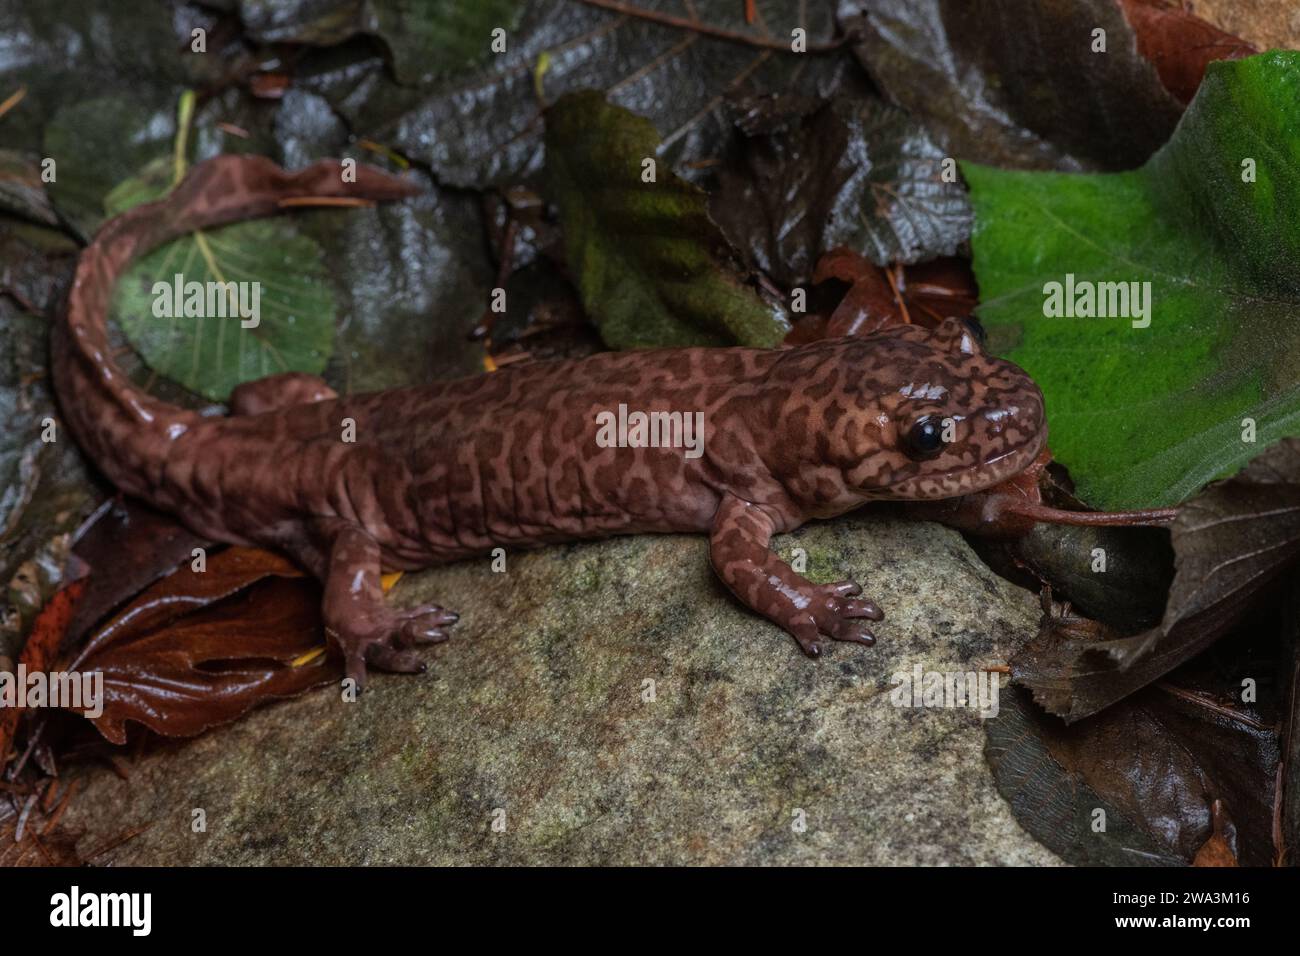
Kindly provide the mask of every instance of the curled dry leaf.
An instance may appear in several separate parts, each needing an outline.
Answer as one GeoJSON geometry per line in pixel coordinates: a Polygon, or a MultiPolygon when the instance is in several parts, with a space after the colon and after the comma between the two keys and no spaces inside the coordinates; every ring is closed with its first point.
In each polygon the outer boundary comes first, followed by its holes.
{"type": "Polygon", "coordinates": [[[1300,439],[1285,439],[1264,452],[1233,478],[1215,484],[1183,505],[1171,529],[1176,571],[1161,625],[1129,637],[1107,630],[1083,634],[1062,632],[1060,620],[1048,615],[1040,634],[1011,661],[1014,680],[1030,689],[1040,705],[1070,721],[1093,714],[1138,690],[1209,647],[1252,609],[1262,593],[1300,562],[1300,439]]]}
{"type": "Polygon", "coordinates": [[[104,711],[93,723],[109,741],[124,743],[127,720],[134,720],[166,736],[190,736],[234,719],[265,700],[293,696],[341,678],[341,668],[323,651],[319,585],[282,557],[259,549],[231,548],[209,557],[205,571],[197,572],[189,564],[148,589],[91,638],[73,666],[79,671],[103,673],[104,711]]]}

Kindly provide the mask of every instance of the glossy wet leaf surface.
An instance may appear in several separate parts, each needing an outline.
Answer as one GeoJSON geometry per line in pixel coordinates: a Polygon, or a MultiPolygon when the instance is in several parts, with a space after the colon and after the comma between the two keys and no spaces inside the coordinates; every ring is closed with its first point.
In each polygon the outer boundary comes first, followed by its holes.
{"type": "Polygon", "coordinates": [[[103,673],[104,713],[93,721],[105,738],[117,743],[125,742],[128,722],[138,722],[164,736],[192,736],[212,726],[235,719],[257,703],[298,694],[341,678],[341,667],[323,652],[323,632],[320,620],[320,587],[285,558],[257,549],[231,548],[209,557],[202,573],[188,565],[149,588],[93,636],[74,662],[79,671],[103,673]]]}
{"type": "Polygon", "coordinates": [[[238,12],[250,36],[264,42],[289,42],[328,45],[338,43],[360,33],[377,37],[387,48],[397,80],[402,83],[428,82],[440,76],[459,74],[493,55],[486,41],[497,28],[508,34],[515,29],[525,4],[524,0],[479,0],[471,5],[450,0],[335,0],[285,3],[280,0],[241,0],[238,12]]]}
{"type": "Polygon", "coordinates": [[[1179,104],[1162,86],[1153,66],[1138,53],[1133,34],[1113,0],[1046,3],[1039,0],[987,0],[976,5],[963,0],[841,0],[840,18],[859,37],[854,51],[885,94],[923,120],[938,145],[958,158],[1020,169],[1128,169],[1139,165],[1167,140],[1179,116],[1179,104]],[[1106,52],[1093,52],[1094,30],[1105,30],[1106,52]]]}
{"type": "Polygon", "coordinates": [[[802,97],[764,96],[748,98],[737,103],[737,131],[731,154],[719,173],[719,186],[710,199],[710,213],[750,264],[788,287],[808,280],[820,255],[840,245],[864,252],[876,265],[907,264],[954,254],[968,237],[973,217],[952,162],[949,182],[943,181],[943,154],[907,114],[876,99],[836,99],[828,102],[802,97]]]}
{"type": "Polygon", "coordinates": [[[1018,819],[1033,835],[1069,862],[1079,865],[1188,865],[1215,835],[1214,802],[1219,800],[1231,823],[1222,847],[1244,865],[1269,865],[1273,862],[1272,818],[1279,742],[1272,726],[1251,708],[1235,708],[1218,700],[1218,681],[1204,681],[1209,687],[1176,684],[1152,689],[1071,727],[1038,708],[1023,689],[1003,693],[1001,713],[986,724],[987,756],[1000,792],[1010,803],[1018,819]]]}
{"type": "Polygon", "coordinates": [[[747,28],[733,0],[695,0],[687,11],[677,0],[650,0],[637,6],[680,16],[693,12],[702,22],[787,44],[796,25],[806,29],[810,52],[803,55],[750,47],[566,0],[542,0],[528,5],[504,55],[491,57],[483,67],[427,87],[404,87],[383,74],[382,56],[344,48],[321,51],[302,63],[302,85],[325,96],[349,123],[430,167],[443,184],[471,188],[499,186],[537,173],[542,163],[543,107],[567,93],[588,89],[607,90],[610,100],[649,119],[661,136],[661,160],[682,172],[690,163],[716,161],[731,127],[725,97],[750,92],[780,91],[822,96],[852,83],[857,90],[867,89],[848,51],[812,52],[835,37],[834,7],[829,1],[757,0],[757,23],[747,28]],[[538,67],[544,57],[541,101],[536,90],[538,67]]]}

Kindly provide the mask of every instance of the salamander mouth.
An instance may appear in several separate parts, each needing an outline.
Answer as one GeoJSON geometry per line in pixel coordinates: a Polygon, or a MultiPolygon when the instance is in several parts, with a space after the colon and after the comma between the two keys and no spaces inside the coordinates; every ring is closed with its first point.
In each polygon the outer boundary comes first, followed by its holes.
{"type": "Polygon", "coordinates": [[[1037,457],[1046,444],[1045,430],[1040,430],[1029,440],[1005,453],[995,461],[926,475],[916,475],[900,479],[884,487],[887,492],[894,492],[898,489],[921,486],[933,489],[933,493],[889,494],[885,496],[902,500],[933,500],[958,497],[986,490],[1003,482],[1025,470],[1037,457]]]}

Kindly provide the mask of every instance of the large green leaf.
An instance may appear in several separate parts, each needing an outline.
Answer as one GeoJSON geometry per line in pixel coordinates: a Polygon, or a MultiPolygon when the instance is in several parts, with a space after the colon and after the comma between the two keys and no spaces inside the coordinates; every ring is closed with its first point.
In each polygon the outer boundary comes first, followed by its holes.
{"type": "Polygon", "coordinates": [[[972,244],[982,303],[979,314],[990,328],[991,346],[1029,371],[1046,395],[1052,450],[1073,474],[1082,497],[1103,508],[1146,506],[1179,502],[1211,479],[1237,469],[1273,439],[1300,432],[1300,325],[1295,318],[1300,299],[1300,129],[1293,118],[1300,95],[1300,53],[1278,52],[1213,65],[1171,140],[1139,170],[1115,174],[1080,175],[1002,171],[977,165],[963,165],[977,218],[972,244]],[[1137,328],[1130,318],[1070,318],[1045,316],[1046,283],[1065,283],[1068,273],[1078,282],[1151,282],[1150,326],[1137,328]],[[1254,419],[1256,441],[1243,440],[1243,419],[1254,419]],[[1254,161],[1256,181],[1246,181],[1244,161],[1254,161]]]}
{"type": "Polygon", "coordinates": [[[738,344],[775,347],[789,328],[778,310],[768,307],[726,269],[726,242],[708,215],[706,193],[672,174],[662,162],[657,164],[655,182],[643,182],[643,162],[656,156],[660,138],[651,122],[605,100],[602,92],[569,93],[548,110],[546,136],[548,186],[559,208],[568,262],[585,306],[608,344],[618,349],[651,346],[738,344]]]}

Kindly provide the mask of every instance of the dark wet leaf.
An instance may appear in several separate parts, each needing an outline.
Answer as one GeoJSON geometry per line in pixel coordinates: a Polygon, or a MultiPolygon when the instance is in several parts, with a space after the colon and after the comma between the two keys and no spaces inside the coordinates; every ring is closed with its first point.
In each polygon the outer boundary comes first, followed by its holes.
{"type": "Polygon", "coordinates": [[[1206,22],[1189,10],[1169,0],[1118,0],[1121,10],[1136,36],[1139,53],[1153,64],[1164,86],[1183,104],[1189,103],[1195,95],[1208,64],[1214,60],[1236,59],[1259,52],[1253,45],[1206,22]]]}
{"type": "MultiPolygon", "coordinates": [[[[66,177],[61,165],[64,160],[79,161],[91,156],[109,166],[116,164],[119,151],[131,152],[133,137],[152,135],[148,125],[119,129],[118,141],[77,141],[73,132],[55,141],[60,147],[59,153],[41,152],[42,129],[64,107],[118,95],[144,103],[172,103],[182,87],[202,82],[218,65],[220,57],[189,52],[190,26],[209,21],[199,8],[162,0],[146,0],[114,5],[111,14],[97,0],[45,0],[39,3],[7,3],[0,5],[0,100],[22,85],[29,91],[21,103],[3,118],[5,146],[55,158],[60,164],[60,180],[66,177]],[[103,145],[107,152],[96,152],[95,145],[103,145]]],[[[90,124],[86,136],[98,135],[93,115],[84,108],[75,113],[90,124]]],[[[96,171],[88,167],[82,171],[98,180],[96,171]]],[[[128,171],[137,164],[127,162],[128,171]]]]}
{"type": "Polygon", "coordinates": [[[57,537],[74,530],[91,508],[93,495],[80,454],[61,424],[45,372],[48,343],[48,323],[17,308],[9,297],[0,295],[0,419],[6,424],[0,430],[0,583],[9,581],[23,563],[29,561],[57,537]],[[53,435],[54,441],[42,440],[53,435]]]}
{"type": "Polygon", "coordinates": [[[784,317],[739,282],[728,266],[726,241],[708,216],[706,194],[658,165],[655,182],[643,182],[643,160],[654,157],[659,139],[651,122],[606,101],[602,93],[594,91],[566,96],[547,111],[547,165],[549,196],[559,209],[567,262],[585,307],[611,348],[740,344],[774,347],[789,329],[784,317]]]}
{"type": "Polygon", "coordinates": [[[60,303],[71,281],[79,246],[67,233],[54,228],[0,215],[0,292],[13,297],[23,309],[38,315],[48,315],[60,303]]]}
{"type": "Polygon", "coordinates": [[[1101,714],[1069,726],[1035,706],[1023,689],[1004,693],[999,715],[986,723],[986,752],[999,792],[1006,798],[1021,825],[1051,850],[1075,865],[1189,865],[1217,832],[1226,850],[1247,865],[1267,865],[1273,860],[1272,812],[1278,751],[1275,731],[1249,710],[1235,710],[1204,690],[1173,686],[1151,688],[1101,714]],[[1231,825],[1215,826],[1214,809],[1217,800],[1231,825]]]}
{"type": "Polygon", "coordinates": [[[1161,618],[1174,571],[1168,530],[1151,528],[1083,527],[1038,522],[1026,535],[1015,540],[1013,547],[1018,558],[1032,567],[1044,582],[1069,597],[1072,604],[1081,612],[1116,627],[1154,626],[1161,618]]]}
{"type": "Polygon", "coordinates": [[[1141,165],[1171,134],[1182,108],[1162,86],[1153,66],[1138,53],[1133,33],[1113,0],[989,0],[975,5],[965,0],[841,0],[839,11],[842,23],[859,37],[855,51],[883,92],[922,120],[940,148],[954,156],[1000,166],[1027,169],[1126,169],[1141,165]],[[1106,53],[1093,53],[1093,30],[1105,30],[1106,53]]]}
{"type": "Polygon", "coordinates": [[[1011,662],[1014,680],[1031,689],[1039,704],[1070,722],[1091,715],[1135,692],[1207,648],[1243,619],[1269,587],[1293,571],[1300,560],[1300,439],[1286,439],[1269,448],[1233,478],[1215,484],[1183,505],[1171,529],[1176,571],[1161,625],[1133,636],[1097,631],[1062,635],[1059,621],[1047,618],[1041,631],[1011,662]]]}
{"type": "Polygon", "coordinates": [[[472,197],[438,187],[426,174],[414,170],[406,175],[423,190],[411,199],[372,208],[341,211],[305,211],[295,216],[295,228],[319,244],[336,294],[340,319],[334,338],[334,352],[324,376],[341,394],[399,387],[482,372],[483,347],[467,337],[488,304],[493,278],[477,204],[472,197]]]}
{"type": "Polygon", "coordinates": [[[493,361],[499,366],[523,359],[536,360],[578,358],[602,350],[604,346],[584,315],[575,290],[544,258],[514,272],[505,287],[510,308],[492,324],[491,340],[493,361]]]}
{"type": "Polygon", "coordinates": [[[1300,865],[1300,594],[1293,592],[1282,600],[1282,624],[1283,646],[1279,671],[1279,683],[1287,690],[1281,724],[1283,754],[1282,759],[1283,770],[1280,829],[1281,848],[1278,855],[1282,864],[1292,866],[1300,865]]]}
{"type": "Polygon", "coordinates": [[[74,646],[89,628],[100,622],[108,613],[137,595],[145,588],[193,558],[194,549],[208,546],[209,542],[185,528],[177,519],[161,513],[133,498],[108,502],[76,543],[73,552],[86,564],[85,590],[67,634],[64,651],[74,646]]]}
{"type": "Polygon", "coordinates": [[[240,716],[255,705],[273,699],[294,696],[341,678],[342,667],[324,652],[319,585],[281,556],[255,549],[231,548],[210,557],[201,573],[188,564],[146,591],[92,637],[73,665],[77,671],[103,673],[104,713],[93,722],[106,739],[119,744],[126,740],[126,722],[135,721],[165,736],[191,736],[240,716]]]}
{"type": "Polygon", "coordinates": [[[5,149],[0,149],[0,212],[24,218],[36,224],[57,227],[60,221],[45,192],[45,185],[41,179],[41,167],[32,157],[5,149]]]}
{"type": "Polygon", "coordinates": [[[471,4],[453,0],[426,0],[414,3],[403,0],[239,0],[240,17],[250,38],[263,42],[284,42],[333,45],[360,33],[378,37],[390,53],[394,73],[400,83],[428,82],[438,77],[458,73],[490,57],[493,29],[514,30],[525,5],[524,0],[477,0],[471,4]]]}
{"type": "Polygon", "coordinates": [[[57,180],[49,185],[49,195],[61,214],[87,238],[93,235],[108,216],[125,208],[119,201],[116,209],[106,210],[106,201],[111,191],[158,159],[165,167],[175,133],[175,98],[164,91],[150,97],[147,90],[71,100],[54,114],[46,126],[43,139],[44,155],[55,159],[57,180]]]}
{"type": "Polygon", "coordinates": [[[876,264],[909,263],[955,253],[969,235],[973,215],[953,165],[951,183],[941,180],[943,154],[905,112],[875,99],[836,99],[826,103],[800,96],[751,96],[738,103],[737,134],[709,206],[714,219],[753,269],[761,270],[788,288],[809,280],[820,254],[841,245],[860,252],[876,264]]]}
{"type": "MultiPolygon", "coordinates": [[[[733,0],[695,0],[690,7],[704,23],[787,43],[796,24],[806,27],[810,53],[797,54],[734,43],[565,0],[541,0],[528,4],[505,54],[492,57],[483,68],[428,87],[405,88],[387,75],[380,56],[363,57],[347,45],[318,52],[300,64],[298,83],[325,96],[356,131],[429,165],[441,184],[470,188],[506,185],[540,169],[543,125],[535,78],[541,60],[546,60],[540,83],[547,104],[568,92],[596,88],[608,91],[610,100],[649,118],[663,137],[659,155],[663,163],[682,171],[688,163],[717,161],[731,128],[724,95],[778,90],[815,96],[866,90],[860,69],[846,50],[812,52],[835,36],[832,0],[758,0],[759,20],[747,28],[733,0]]],[[[687,12],[679,0],[646,0],[637,6],[681,16],[687,12]]]]}

